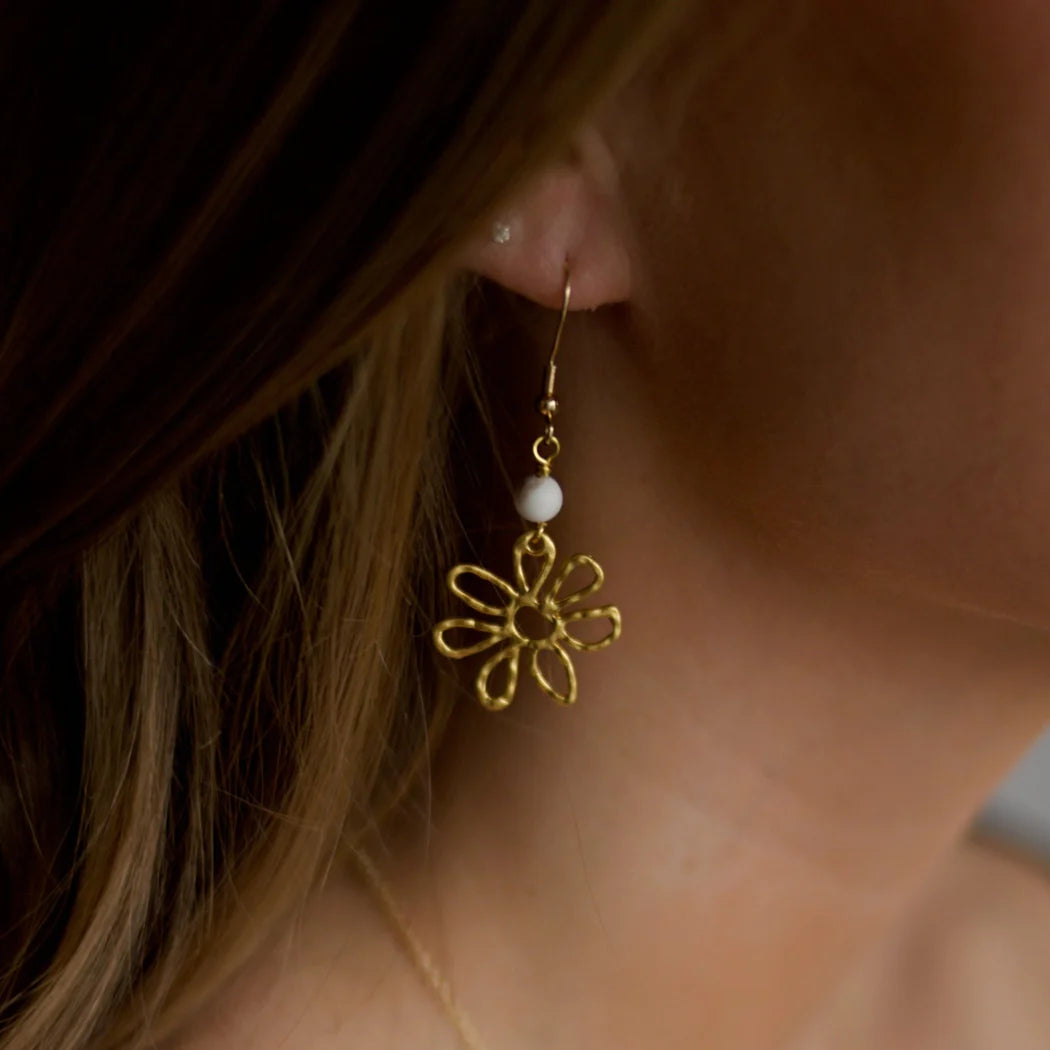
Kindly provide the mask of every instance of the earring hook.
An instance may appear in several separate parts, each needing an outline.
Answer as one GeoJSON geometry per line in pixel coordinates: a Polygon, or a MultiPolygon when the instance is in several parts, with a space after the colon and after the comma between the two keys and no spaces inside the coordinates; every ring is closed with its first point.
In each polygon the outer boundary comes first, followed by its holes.
{"type": "Polygon", "coordinates": [[[571,275],[567,259],[563,266],[564,278],[563,303],[552,349],[546,371],[546,380],[544,394],[544,401],[549,403],[554,401],[554,390],[557,366],[556,359],[569,307],[571,292],[571,275]]]}

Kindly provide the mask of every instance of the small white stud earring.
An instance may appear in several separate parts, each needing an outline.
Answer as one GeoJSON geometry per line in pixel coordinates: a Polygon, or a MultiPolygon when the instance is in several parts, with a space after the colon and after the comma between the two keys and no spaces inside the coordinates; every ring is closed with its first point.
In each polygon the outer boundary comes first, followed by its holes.
{"type": "Polygon", "coordinates": [[[507,223],[500,221],[495,221],[492,226],[491,239],[498,244],[506,244],[510,239],[511,234],[510,227],[507,223]]]}

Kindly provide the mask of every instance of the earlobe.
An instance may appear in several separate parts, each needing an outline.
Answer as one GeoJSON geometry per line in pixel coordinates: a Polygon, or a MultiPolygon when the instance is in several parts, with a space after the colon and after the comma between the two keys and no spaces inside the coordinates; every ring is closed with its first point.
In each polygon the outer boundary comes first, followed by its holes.
{"type": "Polygon", "coordinates": [[[572,271],[572,309],[592,309],[609,303],[626,301],[630,296],[630,260],[612,158],[596,132],[587,130],[575,139],[572,159],[548,166],[522,186],[503,208],[499,209],[462,249],[460,265],[546,307],[555,309],[561,306],[566,260],[572,271]]]}

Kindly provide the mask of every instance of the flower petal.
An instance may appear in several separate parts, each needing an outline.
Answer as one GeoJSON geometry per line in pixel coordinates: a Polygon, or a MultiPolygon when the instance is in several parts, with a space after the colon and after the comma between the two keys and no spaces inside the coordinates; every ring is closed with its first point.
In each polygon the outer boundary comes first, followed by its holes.
{"type": "Polygon", "coordinates": [[[515,578],[521,593],[536,598],[551,570],[556,556],[555,546],[549,535],[544,532],[529,531],[521,535],[515,543],[513,553],[515,572],[515,578]],[[530,580],[530,572],[533,568],[535,570],[530,580]]]}
{"type": "Polygon", "coordinates": [[[577,698],[577,683],[576,674],[570,658],[558,644],[552,646],[531,650],[530,672],[544,692],[554,700],[565,705],[573,704],[577,698]],[[567,683],[565,691],[561,692],[553,685],[544,673],[540,664],[540,657],[543,652],[553,652],[560,662],[565,672],[567,683]]]}
{"type": "Polygon", "coordinates": [[[604,573],[601,567],[593,557],[583,554],[575,554],[567,560],[557,574],[550,587],[550,595],[555,605],[560,609],[588,598],[600,589],[604,581],[604,573]],[[583,587],[564,595],[560,595],[561,589],[570,575],[578,568],[587,568],[593,572],[593,579],[583,587]]]}
{"type": "Polygon", "coordinates": [[[610,606],[577,610],[562,616],[561,623],[566,643],[578,651],[595,652],[606,647],[619,638],[622,626],[620,612],[616,606],[610,606]],[[609,632],[598,640],[588,642],[574,638],[570,630],[570,625],[591,619],[606,619],[611,622],[609,632]]]}
{"type": "Polygon", "coordinates": [[[501,623],[490,623],[473,619],[453,618],[441,622],[434,627],[432,634],[435,646],[442,655],[455,659],[463,658],[480,652],[497,643],[505,634],[505,626],[501,623]],[[455,629],[478,632],[483,635],[481,639],[463,646],[450,645],[444,638],[445,633],[455,629]]]}
{"type": "Polygon", "coordinates": [[[468,565],[457,565],[447,573],[447,581],[450,591],[472,609],[490,616],[501,616],[504,612],[507,604],[517,596],[512,586],[500,577],[483,567],[468,565]],[[480,579],[494,588],[507,599],[503,606],[490,605],[463,589],[459,581],[461,576],[472,576],[480,579]]]}
{"type": "Polygon", "coordinates": [[[482,705],[491,710],[500,710],[508,706],[514,698],[517,683],[521,645],[516,642],[504,647],[488,659],[479,671],[475,681],[475,692],[482,705]],[[491,678],[497,667],[507,661],[507,677],[503,689],[493,697],[490,687],[491,678]]]}

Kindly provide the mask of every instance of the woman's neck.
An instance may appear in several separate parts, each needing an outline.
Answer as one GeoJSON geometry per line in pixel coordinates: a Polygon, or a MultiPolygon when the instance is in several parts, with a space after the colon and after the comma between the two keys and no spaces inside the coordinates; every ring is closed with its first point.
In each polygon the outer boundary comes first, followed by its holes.
{"type": "MultiPolygon", "coordinates": [[[[771,1050],[810,1014],[850,960],[895,918],[1004,772],[1035,736],[1049,713],[1050,650],[1043,635],[1024,626],[912,601],[791,566],[778,548],[705,507],[703,488],[658,465],[681,462],[651,447],[658,429],[609,352],[600,370],[588,361],[562,369],[566,390],[558,423],[565,450],[558,466],[567,506],[549,527],[561,554],[591,552],[607,571],[600,599],[620,606],[624,636],[609,650],[576,656],[580,698],[572,710],[552,705],[524,676],[511,709],[495,715],[464,705],[439,756],[429,833],[400,857],[394,876],[420,930],[453,975],[460,996],[494,1050],[703,1046],[707,1050],[771,1050]]],[[[596,334],[586,350],[602,353],[596,334]]]]}

